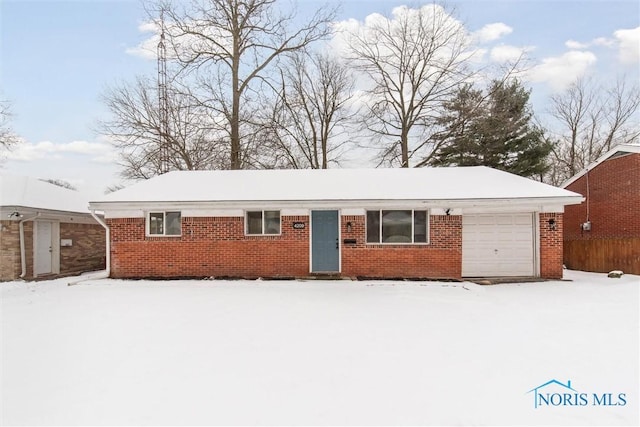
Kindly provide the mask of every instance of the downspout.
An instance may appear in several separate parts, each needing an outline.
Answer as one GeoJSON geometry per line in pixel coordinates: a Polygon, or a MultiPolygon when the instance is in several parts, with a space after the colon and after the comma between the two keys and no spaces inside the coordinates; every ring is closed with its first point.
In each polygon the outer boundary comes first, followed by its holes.
{"type": "Polygon", "coordinates": [[[33,221],[39,217],[41,213],[38,213],[32,217],[27,218],[23,219],[19,222],[19,235],[20,245],[21,267],[21,273],[19,277],[22,280],[26,275],[26,268],[27,270],[26,261],[26,248],[24,236],[24,223],[26,222],[33,221]]]}
{"type": "Polygon", "coordinates": [[[106,265],[105,276],[106,278],[110,277],[110,238],[110,230],[107,224],[99,217],[95,214],[95,210],[91,208],[90,212],[92,216],[106,231],[106,265]]]}

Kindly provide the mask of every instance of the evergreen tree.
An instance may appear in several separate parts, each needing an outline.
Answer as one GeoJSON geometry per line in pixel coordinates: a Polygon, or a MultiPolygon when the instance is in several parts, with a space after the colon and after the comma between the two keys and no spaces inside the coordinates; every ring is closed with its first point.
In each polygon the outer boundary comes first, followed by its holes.
{"type": "Polygon", "coordinates": [[[530,92],[524,88],[517,79],[510,82],[493,81],[485,96],[471,85],[467,85],[458,90],[454,98],[444,105],[446,112],[439,121],[444,130],[437,135],[437,143],[439,147],[430,164],[441,166],[467,166],[484,165],[527,177],[539,177],[548,169],[546,159],[551,150],[551,145],[544,137],[543,131],[532,123],[532,114],[529,104],[530,92]]]}
{"type": "Polygon", "coordinates": [[[444,102],[443,106],[446,113],[435,121],[442,130],[434,135],[434,139],[438,148],[435,154],[429,163],[434,166],[452,165],[463,166],[473,166],[480,165],[477,155],[478,137],[477,125],[482,113],[483,94],[480,90],[474,89],[471,84],[465,84],[457,91],[452,99],[444,102]]]}

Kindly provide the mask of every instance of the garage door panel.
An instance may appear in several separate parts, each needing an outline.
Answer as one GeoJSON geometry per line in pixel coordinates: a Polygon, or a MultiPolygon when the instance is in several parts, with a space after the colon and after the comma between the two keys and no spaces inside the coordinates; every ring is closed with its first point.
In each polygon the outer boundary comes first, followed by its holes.
{"type": "Polygon", "coordinates": [[[534,276],[534,241],[533,214],[511,214],[509,215],[473,215],[463,216],[463,252],[462,275],[466,277],[493,276],[534,276]]]}

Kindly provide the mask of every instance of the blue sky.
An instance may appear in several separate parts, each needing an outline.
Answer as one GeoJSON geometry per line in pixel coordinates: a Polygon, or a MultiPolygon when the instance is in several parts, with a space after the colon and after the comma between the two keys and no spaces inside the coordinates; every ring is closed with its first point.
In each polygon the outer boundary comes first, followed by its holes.
{"type": "MultiPolygon", "coordinates": [[[[0,9],[0,98],[12,101],[13,128],[24,140],[22,146],[10,154],[3,167],[3,172],[69,180],[82,190],[95,194],[119,180],[108,143],[95,131],[97,121],[107,114],[100,98],[107,86],[122,81],[130,81],[138,74],[155,75],[155,61],[136,54],[136,48],[151,36],[139,29],[145,21],[145,12],[139,0],[87,0],[59,1],[1,0],[0,9]]],[[[640,76],[638,57],[640,46],[640,6],[637,0],[611,1],[544,1],[504,0],[452,1],[446,3],[453,8],[468,30],[484,37],[482,45],[487,58],[495,58],[526,48],[532,63],[529,85],[533,90],[533,100],[536,112],[543,113],[549,95],[566,87],[566,82],[581,75],[590,75],[600,79],[614,79],[622,73],[637,81],[640,76]]],[[[425,2],[385,0],[344,0],[338,20],[355,19],[361,21],[372,12],[389,15],[394,7],[401,5],[416,6],[425,2]]],[[[298,2],[300,10],[317,8],[321,3],[315,0],[302,0],[298,2]]]]}

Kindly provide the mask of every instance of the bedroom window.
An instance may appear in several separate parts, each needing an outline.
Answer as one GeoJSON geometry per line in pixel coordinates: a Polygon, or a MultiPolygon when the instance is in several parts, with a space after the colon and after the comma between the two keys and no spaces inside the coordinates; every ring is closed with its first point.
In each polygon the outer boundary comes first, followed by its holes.
{"type": "Polygon", "coordinates": [[[148,215],[148,235],[153,236],[181,236],[181,212],[177,211],[178,212],[150,212],[148,215]]]}
{"type": "Polygon", "coordinates": [[[402,244],[421,243],[428,243],[428,211],[424,210],[370,210],[366,212],[366,239],[367,243],[398,243],[402,244]]]}
{"type": "Polygon", "coordinates": [[[280,234],[280,211],[274,210],[266,210],[262,211],[246,211],[246,235],[276,235],[280,234]]]}

